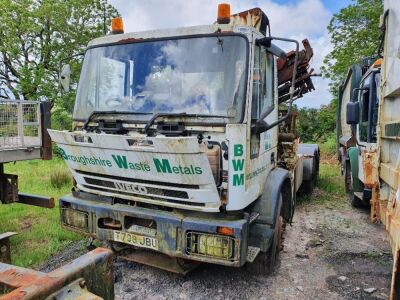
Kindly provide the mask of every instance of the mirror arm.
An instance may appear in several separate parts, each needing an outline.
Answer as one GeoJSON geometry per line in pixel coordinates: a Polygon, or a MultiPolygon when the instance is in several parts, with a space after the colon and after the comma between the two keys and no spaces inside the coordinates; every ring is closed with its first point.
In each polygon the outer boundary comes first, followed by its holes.
{"type": "Polygon", "coordinates": [[[64,61],[68,60],[72,60],[70,59],[80,56],[84,56],[85,54],[84,52],[80,52],[80,53],[75,54],[64,58],[59,61],[59,70],[63,69],[62,68],[62,65],[64,61]]]}
{"type": "MultiPolygon", "coordinates": [[[[367,87],[363,88],[354,88],[352,92],[353,96],[352,94],[352,99],[355,99],[355,93],[358,91],[365,90],[369,90],[369,88],[367,87]]],[[[353,101],[356,102],[358,101],[353,101]]]]}
{"type": "Polygon", "coordinates": [[[354,133],[354,129],[351,125],[351,131],[353,136],[354,136],[356,143],[357,146],[361,147],[366,148],[366,146],[361,144],[360,144],[358,140],[355,131],[354,133]]]}
{"type": "MultiPolygon", "coordinates": [[[[291,42],[296,44],[296,48],[294,65],[290,90],[290,97],[288,103],[288,110],[285,116],[272,123],[267,126],[265,131],[266,131],[278,125],[283,122],[290,117],[292,109],[292,105],[294,100],[295,86],[295,82],[297,73],[298,61],[299,48],[299,44],[297,40],[285,38],[271,37],[270,39],[280,40],[282,41],[291,42]]],[[[269,114],[268,109],[266,112],[261,115],[260,120],[261,121],[269,114]]]]}

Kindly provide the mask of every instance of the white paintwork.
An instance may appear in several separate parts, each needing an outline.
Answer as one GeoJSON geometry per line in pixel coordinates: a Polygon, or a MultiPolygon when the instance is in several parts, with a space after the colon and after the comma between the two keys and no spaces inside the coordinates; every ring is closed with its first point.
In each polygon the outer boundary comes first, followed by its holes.
{"type": "Polygon", "coordinates": [[[384,0],[384,9],[389,11],[386,28],[387,28],[386,36],[385,38],[384,67],[386,75],[385,78],[385,82],[383,82],[383,90],[385,97],[395,97],[400,95],[400,8],[398,0],[384,0]]]}
{"type": "Polygon", "coordinates": [[[254,33],[258,33],[253,27],[240,25],[220,24],[215,24],[213,25],[206,25],[176,28],[156,30],[152,30],[139,32],[119,34],[109,35],[97,38],[89,42],[88,47],[97,46],[105,44],[110,44],[115,43],[126,40],[133,39],[137,39],[139,43],[141,39],[167,38],[183,36],[194,35],[209,34],[214,33],[219,30],[227,32],[232,32],[239,33],[243,34],[247,36],[250,42],[254,33]]]}
{"type": "MultiPolygon", "coordinates": [[[[147,188],[151,187],[184,191],[188,193],[190,199],[184,199],[185,202],[200,203],[205,203],[205,207],[182,204],[178,201],[170,202],[141,198],[139,194],[132,196],[117,195],[118,197],[161,205],[200,211],[218,212],[221,202],[206,155],[200,151],[196,137],[147,137],[135,131],[134,136],[58,131],[51,130],[50,134],[53,140],[68,154],[73,154],[77,156],[102,156],[113,164],[109,167],[84,165],[68,159],[67,163],[71,170],[77,183],[78,188],[88,192],[110,196],[115,196],[113,188],[103,191],[94,190],[83,180],[88,175],[82,175],[79,171],[91,172],[100,176],[91,175],[92,178],[101,178],[102,174],[136,179],[183,184],[195,184],[200,186],[198,190],[160,186],[144,183],[137,186],[147,188]],[[168,159],[172,165],[176,165],[201,167],[203,171],[201,175],[164,174],[157,173],[153,158],[168,159]],[[151,170],[147,172],[139,172],[118,168],[113,160],[112,153],[126,156],[129,161],[147,163],[151,170]],[[151,140],[153,146],[135,147],[129,146],[127,140],[136,139],[151,140]],[[93,143],[80,143],[75,141],[75,136],[90,137],[93,143]]],[[[88,46],[96,46],[113,43],[129,39],[141,39],[162,38],[200,34],[215,33],[218,29],[245,34],[249,41],[249,50],[248,80],[244,120],[243,124],[229,124],[219,127],[196,126],[196,129],[208,132],[214,141],[225,142],[229,145],[229,159],[222,161],[224,170],[229,170],[228,183],[223,183],[222,187],[228,190],[227,210],[231,211],[243,209],[258,198],[264,191],[265,182],[270,171],[276,166],[278,137],[278,125],[260,135],[259,154],[256,158],[250,158],[250,119],[251,113],[253,68],[255,39],[264,37],[252,27],[214,24],[210,26],[200,26],[122,34],[103,37],[91,41],[88,46]],[[234,159],[244,160],[243,170],[234,170],[234,159]],[[243,176],[243,184],[235,184],[235,176],[243,176]],[[241,145],[241,155],[235,155],[235,145],[241,145]],[[272,156],[275,160],[271,161],[272,156]]],[[[274,99],[275,109],[264,119],[268,123],[274,123],[278,118],[278,96],[277,69],[275,60],[274,73],[266,76],[273,76],[275,84],[274,99]]],[[[129,182],[120,181],[123,185],[129,182]]]]}

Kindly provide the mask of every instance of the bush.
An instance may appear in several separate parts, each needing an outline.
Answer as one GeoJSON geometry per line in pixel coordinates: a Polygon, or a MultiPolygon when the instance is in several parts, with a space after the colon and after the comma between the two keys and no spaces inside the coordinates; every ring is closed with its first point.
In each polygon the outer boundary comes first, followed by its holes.
{"type": "Polygon", "coordinates": [[[62,169],[56,169],[51,173],[50,178],[51,185],[56,188],[60,188],[67,185],[71,185],[72,179],[70,172],[66,170],[62,169]]]}
{"type": "Polygon", "coordinates": [[[330,158],[335,155],[336,155],[336,133],[334,132],[330,134],[324,142],[320,144],[321,154],[322,157],[330,157],[330,158]]]}

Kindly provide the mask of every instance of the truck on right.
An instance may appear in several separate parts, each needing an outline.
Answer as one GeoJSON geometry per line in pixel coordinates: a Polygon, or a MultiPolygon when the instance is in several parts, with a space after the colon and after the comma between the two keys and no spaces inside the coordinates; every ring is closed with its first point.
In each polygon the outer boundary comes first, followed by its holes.
{"type": "Polygon", "coordinates": [[[347,77],[339,90],[339,101],[337,118],[338,154],[346,189],[349,194],[353,206],[363,206],[370,205],[370,214],[372,222],[381,222],[385,227],[388,233],[393,255],[393,266],[390,299],[400,299],[400,277],[399,273],[400,249],[400,6],[398,0],[384,0],[384,12],[381,17],[382,41],[377,59],[367,59],[358,65],[351,67],[347,77]]]}

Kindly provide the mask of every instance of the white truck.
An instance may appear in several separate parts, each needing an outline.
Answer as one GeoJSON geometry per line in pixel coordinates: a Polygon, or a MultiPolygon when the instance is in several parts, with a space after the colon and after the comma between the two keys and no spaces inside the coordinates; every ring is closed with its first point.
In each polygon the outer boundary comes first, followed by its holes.
{"type": "MultiPolygon", "coordinates": [[[[200,262],[204,262],[239,267],[247,264],[250,271],[260,274],[272,272],[281,247],[281,239],[285,222],[291,222],[296,204],[296,192],[301,188],[311,191],[318,174],[319,150],[318,145],[301,145],[295,131],[295,115],[291,111],[292,101],[313,89],[308,64],[313,52],[307,40],[303,41],[306,50],[299,51],[298,41],[271,37],[268,17],[258,8],[231,16],[229,5],[219,4],[218,22],[211,25],[123,34],[122,19],[114,18],[112,34],[91,41],[86,50],[75,104],[73,131],[49,131],[76,180],[71,194],[60,198],[61,220],[64,227],[110,242],[112,248],[122,250],[125,258],[172,271],[184,273],[200,262]],[[274,40],[289,42],[296,46],[296,50],[287,53],[273,44],[274,40]]],[[[60,82],[68,89],[69,69],[64,67],[60,82]]]]}
{"type": "Polygon", "coordinates": [[[368,70],[362,78],[358,86],[353,87],[352,91],[355,98],[345,105],[346,122],[353,127],[353,145],[348,150],[351,189],[350,190],[354,205],[366,203],[371,205],[371,221],[383,223],[388,232],[393,254],[393,269],[390,299],[400,299],[400,278],[399,274],[400,258],[400,213],[399,209],[400,201],[400,76],[400,7],[397,0],[384,0],[384,13],[381,18],[382,40],[382,59],[377,60],[368,70]]]}

